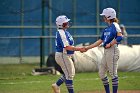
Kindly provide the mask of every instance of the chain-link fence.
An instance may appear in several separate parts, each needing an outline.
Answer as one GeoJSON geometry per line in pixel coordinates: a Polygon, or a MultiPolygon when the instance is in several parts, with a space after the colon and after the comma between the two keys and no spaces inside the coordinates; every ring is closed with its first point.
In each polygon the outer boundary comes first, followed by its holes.
{"type": "Polygon", "coordinates": [[[69,30],[70,32],[73,36],[75,40],[75,45],[83,43],[92,43],[98,39],[103,28],[107,27],[106,26],[99,15],[105,7],[113,7],[117,12],[117,17],[119,18],[120,22],[120,23],[125,25],[128,36],[127,41],[128,39],[128,45],[136,44],[140,44],[139,39],[140,41],[140,13],[140,9],[139,5],[140,1],[138,0],[129,1],[125,0],[89,0],[85,1],[77,0],[1,0],[0,7],[1,10],[0,13],[0,63],[31,63],[35,62],[46,61],[48,55],[53,52],[55,51],[55,43],[54,43],[56,27],[55,26],[55,18],[60,15],[64,15],[68,16],[71,20],[73,26],[69,30]],[[45,57],[40,58],[40,55],[45,57]]]}

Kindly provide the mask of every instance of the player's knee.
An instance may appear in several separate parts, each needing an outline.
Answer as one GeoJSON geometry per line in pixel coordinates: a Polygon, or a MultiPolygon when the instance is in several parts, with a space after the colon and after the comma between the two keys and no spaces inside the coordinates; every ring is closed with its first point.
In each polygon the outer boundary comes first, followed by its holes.
{"type": "Polygon", "coordinates": [[[100,72],[98,73],[100,78],[102,79],[105,78],[105,74],[100,72]]]}
{"type": "Polygon", "coordinates": [[[112,79],[116,77],[118,77],[117,73],[110,73],[112,72],[109,73],[112,79]]]}
{"type": "Polygon", "coordinates": [[[69,78],[65,78],[68,80],[73,80],[73,77],[67,77],[69,78]]]}
{"type": "Polygon", "coordinates": [[[119,76],[116,74],[110,74],[110,75],[113,80],[116,76],[117,77],[119,76]]]}
{"type": "Polygon", "coordinates": [[[73,80],[74,76],[75,75],[70,75],[72,76],[67,76],[66,79],[69,80],[73,80]]]}

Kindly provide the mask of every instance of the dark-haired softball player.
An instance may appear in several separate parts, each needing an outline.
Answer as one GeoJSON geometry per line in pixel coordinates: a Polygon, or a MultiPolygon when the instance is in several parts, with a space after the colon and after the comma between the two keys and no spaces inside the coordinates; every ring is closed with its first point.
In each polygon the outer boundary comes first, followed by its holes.
{"type": "Polygon", "coordinates": [[[112,8],[107,8],[103,10],[102,14],[99,15],[103,16],[104,22],[106,22],[108,24],[108,28],[107,26],[103,31],[100,39],[95,42],[95,43],[90,45],[87,47],[86,48],[87,50],[98,46],[101,44],[103,44],[104,49],[104,53],[99,69],[99,75],[104,85],[104,86],[106,93],[110,93],[109,82],[107,75],[108,70],[112,78],[112,85],[113,93],[117,93],[118,87],[118,77],[117,72],[118,62],[117,62],[119,58],[119,52],[118,45],[122,39],[123,38],[120,28],[118,24],[118,19],[116,17],[116,11],[112,8]]]}
{"type": "Polygon", "coordinates": [[[56,83],[52,84],[52,87],[54,91],[54,93],[60,93],[60,86],[64,81],[68,90],[68,93],[74,93],[73,82],[73,78],[75,74],[75,69],[74,64],[72,60],[72,57],[74,53],[74,51],[83,51],[86,49],[82,48],[74,47],[73,44],[74,46],[74,41],[71,35],[67,30],[68,27],[69,29],[69,23],[70,19],[69,19],[64,15],[60,15],[62,16],[58,16],[56,19],[57,30],[59,30],[56,33],[56,39],[55,44],[56,42],[56,48],[55,59],[58,64],[62,69],[64,73],[57,81],[56,83]]]}

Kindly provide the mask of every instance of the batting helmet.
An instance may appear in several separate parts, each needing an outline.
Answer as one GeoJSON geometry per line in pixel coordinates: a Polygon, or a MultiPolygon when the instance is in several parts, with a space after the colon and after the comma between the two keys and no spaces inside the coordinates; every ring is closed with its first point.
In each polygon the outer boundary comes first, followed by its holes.
{"type": "Polygon", "coordinates": [[[104,16],[108,19],[111,19],[116,18],[116,11],[112,8],[105,8],[102,13],[102,14],[99,15],[104,16]]]}
{"type": "Polygon", "coordinates": [[[58,16],[56,19],[56,24],[58,28],[63,28],[63,23],[66,23],[70,21],[70,19],[69,19],[64,15],[60,15],[62,16],[58,16]]]}

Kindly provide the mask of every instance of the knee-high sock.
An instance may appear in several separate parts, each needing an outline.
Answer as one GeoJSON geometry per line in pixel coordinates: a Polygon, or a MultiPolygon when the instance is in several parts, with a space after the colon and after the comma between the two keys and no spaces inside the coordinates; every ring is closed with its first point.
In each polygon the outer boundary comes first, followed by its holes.
{"type": "Polygon", "coordinates": [[[103,79],[102,80],[106,93],[110,93],[109,82],[108,77],[106,77],[103,79]]]}
{"type": "Polygon", "coordinates": [[[66,80],[66,82],[65,82],[69,93],[74,93],[73,80],[66,80]]]}
{"type": "Polygon", "coordinates": [[[118,87],[118,77],[116,77],[112,79],[112,81],[113,93],[117,93],[118,87]]]}
{"type": "Polygon", "coordinates": [[[59,80],[55,83],[59,86],[64,83],[62,82],[65,82],[66,78],[65,80],[65,75],[63,75],[58,79],[59,80]]]}

